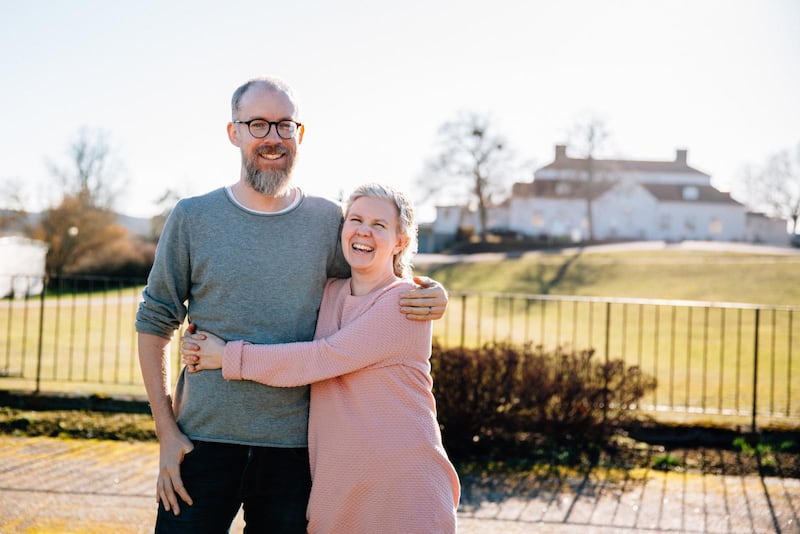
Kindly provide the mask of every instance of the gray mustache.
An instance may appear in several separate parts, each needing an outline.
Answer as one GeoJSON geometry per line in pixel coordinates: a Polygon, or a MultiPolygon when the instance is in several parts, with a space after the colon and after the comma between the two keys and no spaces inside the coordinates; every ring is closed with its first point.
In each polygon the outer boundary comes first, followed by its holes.
{"type": "Polygon", "coordinates": [[[262,147],[257,150],[257,155],[284,155],[289,151],[285,147],[278,145],[279,146],[262,147]]]}

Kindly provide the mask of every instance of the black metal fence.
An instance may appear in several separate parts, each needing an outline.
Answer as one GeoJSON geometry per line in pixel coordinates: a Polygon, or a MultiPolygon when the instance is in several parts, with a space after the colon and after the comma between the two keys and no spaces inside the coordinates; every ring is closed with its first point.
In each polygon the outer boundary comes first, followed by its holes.
{"type": "Polygon", "coordinates": [[[507,294],[465,293],[452,293],[447,317],[434,329],[445,344],[475,346],[490,342],[531,343],[549,348],[559,346],[578,350],[593,349],[596,357],[604,360],[621,359],[628,365],[635,365],[658,380],[657,389],[641,401],[639,409],[657,413],[682,414],[696,418],[726,419],[757,427],[757,418],[783,421],[794,426],[800,424],[800,326],[798,322],[799,306],[777,306],[713,302],[507,294]]]}
{"type": "MultiPolygon", "coordinates": [[[[653,413],[692,416],[757,426],[764,418],[782,420],[793,426],[800,424],[800,306],[774,306],[728,303],[511,294],[451,293],[447,316],[434,324],[434,334],[443,346],[475,346],[495,341],[594,350],[597,358],[622,360],[657,378],[657,389],[642,401],[639,408],[653,413]]],[[[78,389],[97,392],[144,394],[137,358],[134,318],[144,281],[91,277],[51,279],[46,292],[24,298],[6,298],[0,304],[0,388],[70,391],[78,389]]],[[[173,343],[174,372],[179,368],[177,344],[173,343]]]]}
{"type": "MultiPolygon", "coordinates": [[[[65,277],[49,280],[44,291],[21,298],[10,296],[0,303],[0,387],[60,390],[90,390],[94,392],[142,393],[143,389],[138,363],[134,317],[145,280],[84,276],[80,277],[65,277]]],[[[9,285],[18,287],[35,286],[21,281],[19,275],[9,285]]]]}

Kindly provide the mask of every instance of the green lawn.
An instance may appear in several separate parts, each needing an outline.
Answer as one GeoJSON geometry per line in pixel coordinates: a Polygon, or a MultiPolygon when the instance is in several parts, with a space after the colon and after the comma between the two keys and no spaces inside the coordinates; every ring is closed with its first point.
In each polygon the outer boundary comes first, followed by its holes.
{"type": "MultiPolygon", "coordinates": [[[[144,394],[136,350],[135,315],[142,288],[132,287],[113,291],[90,294],[70,294],[46,297],[43,309],[38,298],[0,301],[0,383],[0,387],[7,389],[32,389],[38,373],[42,389],[55,391],[139,394],[144,394]]],[[[173,361],[175,372],[180,366],[174,342],[173,361]]]]}
{"type": "Polygon", "coordinates": [[[450,264],[432,267],[422,266],[422,272],[442,282],[450,291],[459,290],[540,294],[699,300],[784,305],[800,305],[800,255],[785,256],[714,252],[657,250],[650,251],[607,253],[529,253],[518,259],[472,263],[450,264]]]}

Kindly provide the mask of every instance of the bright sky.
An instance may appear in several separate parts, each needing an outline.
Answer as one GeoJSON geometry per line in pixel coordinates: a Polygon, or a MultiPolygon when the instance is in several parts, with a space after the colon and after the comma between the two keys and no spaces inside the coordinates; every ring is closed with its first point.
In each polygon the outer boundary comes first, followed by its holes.
{"type": "MultiPolygon", "coordinates": [[[[41,209],[57,192],[46,161],[62,162],[81,127],[105,130],[128,185],[116,208],[137,217],[156,214],[155,201],[169,186],[184,195],[201,193],[238,180],[239,152],[225,137],[231,91],[250,77],[267,73],[286,79],[300,95],[306,133],[294,182],[310,192],[335,197],[366,181],[383,181],[415,193],[414,183],[431,155],[437,127],[463,110],[489,113],[516,153],[540,166],[551,162],[554,148],[577,122],[589,115],[602,118],[611,134],[607,156],[671,160],[677,148],[688,148],[689,164],[712,175],[713,184],[726,189],[747,164],[763,164],[771,154],[800,144],[800,3],[796,0],[408,0],[396,3],[371,0],[312,1],[212,1],[0,0],[0,181],[21,183],[28,209],[41,209]]],[[[529,174],[512,181],[530,181],[529,174]]]]}

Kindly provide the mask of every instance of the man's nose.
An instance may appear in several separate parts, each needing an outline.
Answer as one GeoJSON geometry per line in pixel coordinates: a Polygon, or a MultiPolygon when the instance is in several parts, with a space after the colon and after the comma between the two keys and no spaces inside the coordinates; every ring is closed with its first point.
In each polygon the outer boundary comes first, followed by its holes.
{"type": "Polygon", "coordinates": [[[278,134],[277,125],[271,125],[268,134],[261,140],[274,143],[278,143],[282,141],[282,138],[278,134]]]}

